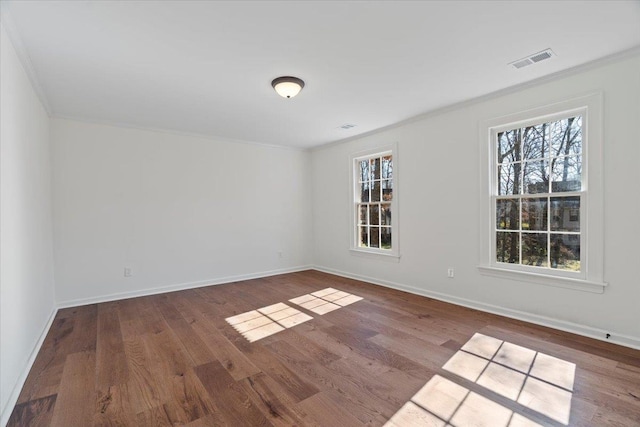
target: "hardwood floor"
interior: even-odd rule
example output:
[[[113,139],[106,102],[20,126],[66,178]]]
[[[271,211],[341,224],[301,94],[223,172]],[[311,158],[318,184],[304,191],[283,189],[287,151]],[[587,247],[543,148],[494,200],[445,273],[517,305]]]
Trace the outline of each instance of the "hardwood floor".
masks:
[[[640,426],[640,351],[315,271],[308,271],[261,279],[60,310],[37,357],[9,421],[8,426],[170,426],[272,426],[449,425],[485,424],[491,426],[565,426],[603,426]],[[281,302],[313,318],[251,343],[224,319]],[[321,315],[288,301],[293,298],[330,287],[364,298]]]

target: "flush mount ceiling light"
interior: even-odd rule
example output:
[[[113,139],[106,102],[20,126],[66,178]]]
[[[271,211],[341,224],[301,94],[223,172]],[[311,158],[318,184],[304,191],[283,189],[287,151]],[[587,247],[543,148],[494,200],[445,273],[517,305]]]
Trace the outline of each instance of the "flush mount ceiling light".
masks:
[[[304,81],[296,77],[288,76],[284,76],[276,78],[272,82],[272,86],[279,95],[285,98],[293,98],[301,91],[305,84]]]

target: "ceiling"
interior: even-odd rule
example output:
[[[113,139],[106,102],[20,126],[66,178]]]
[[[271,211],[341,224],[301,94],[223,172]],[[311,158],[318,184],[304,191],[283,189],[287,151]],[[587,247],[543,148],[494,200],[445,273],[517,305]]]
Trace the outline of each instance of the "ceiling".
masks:
[[[501,90],[635,47],[640,46],[640,1],[538,1],[312,2],[100,1],[2,1],[3,20],[23,59],[28,58],[28,68],[53,116],[221,137],[289,147],[308,148],[348,138],[401,122],[427,112]],[[269,85],[273,78],[284,75],[301,77],[307,84],[298,97],[288,100],[278,96]],[[507,64],[550,47],[556,55],[551,59],[517,70]],[[339,128],[345,124],[357,125],[347,130]]]

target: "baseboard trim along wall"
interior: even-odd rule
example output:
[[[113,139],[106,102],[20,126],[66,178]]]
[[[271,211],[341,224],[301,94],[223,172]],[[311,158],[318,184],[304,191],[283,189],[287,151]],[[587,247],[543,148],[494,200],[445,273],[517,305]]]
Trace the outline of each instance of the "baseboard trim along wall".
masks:
[[[442,293],[424,290],[407,285],[346,272],[321,266],[313,266],[315,270],[343,277],[366,282],[419,295],[478,310],[540,325],[591,338],[640,350],[640,337],[634,337],[626,335],[612,333],[609,339],[605,339],[607,331],[582,325],[538,315],[466,299]]]
[[[51,312],[47,321],[37,341],[30,354],[18,380],[15,384],[8,400],[0,415],[0,426],[5,426],[8,422],[12,411],[15,406],[28,375],[31,369],[49,331],[57,313],[58,309],[54,308]]]
[[[99,296],[63,301],[59,301],[57,305],[58,309],[66,308],[125,299],[159,294],[208,286],[261,278],[283,274],[291,273],[313,269],[312,265],[304,265],[293,267],[266,271],[240,275],[228,276],[214,279],[163,286],[159,286],[135,291],[110,294]]]

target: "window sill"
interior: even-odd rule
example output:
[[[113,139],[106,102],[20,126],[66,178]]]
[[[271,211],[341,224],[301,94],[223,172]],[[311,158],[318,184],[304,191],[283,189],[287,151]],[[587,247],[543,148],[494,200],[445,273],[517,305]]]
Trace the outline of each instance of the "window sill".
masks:
[[[399,262],[400,258],[399,254],[367,250],[354,248],[350,248],[351,255],[366,258],[372,259],[376,259],[391,262]]]
[[[593,293],[603,293],[608,284],[604,282],[586,280],[540,274],[517,271],[487,266],[478,266],[480,273],[484,275],[501,278],[544,285]]]

